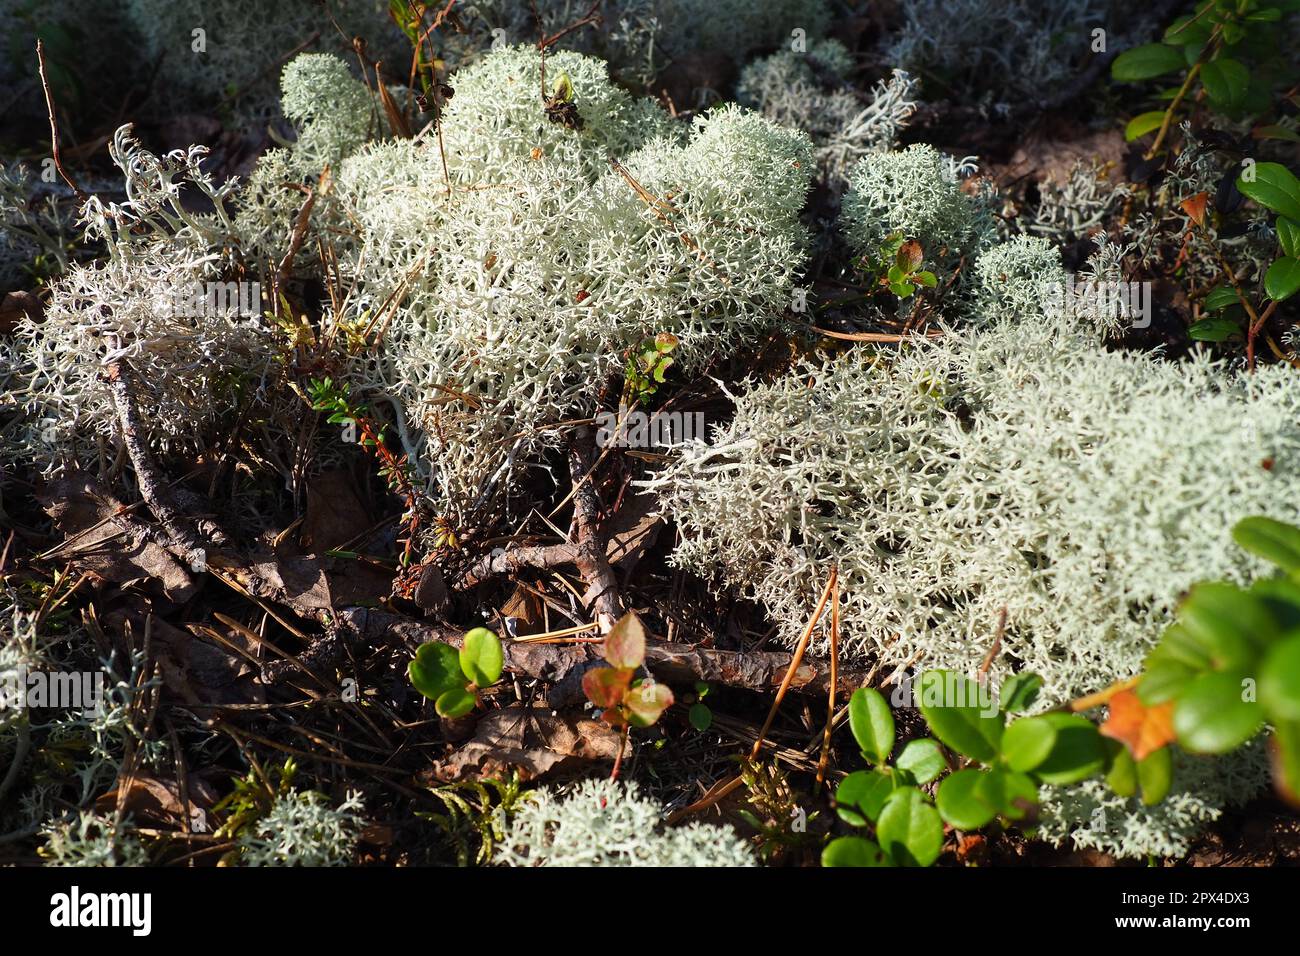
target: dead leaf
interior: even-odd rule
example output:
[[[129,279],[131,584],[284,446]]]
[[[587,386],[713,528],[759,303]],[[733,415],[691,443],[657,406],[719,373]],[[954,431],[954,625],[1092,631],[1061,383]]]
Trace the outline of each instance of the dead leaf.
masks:
[[[1181,201],[1180,205],[1186,214],[1199,226],[1203,226],[1208,197],[1208,193],[1202,192]]]
[[[1150,708],[1143,704],[1135,691],[1125,690],[1113,695],[1109,701],[1109,711],[1107,719],[1100,727],[1100,733],[1126,744],[1135,760],[1139,761],[1176,739],[1172,723],[1173,700]]]
[[[44,307],[39,297],[28,291],[12,291],[6,293],[0,303],[0,334],[7,334],[13,331],[24,316],[34,323],[39,323],[43,318]]]
[[[429,774],[433,779],[444,782],[500,776],[514,770],[526,781],[551,772],[593,761],[614,760],[619,750],[620,735],[609,726],[581,715],[566,717],[554,714],[547,707],[533,707],[517,704],[487,714],[479,720],[474,738],[443,760],[435,763]]]
[[[96,799],[95,808],[100,813],[115,813],[120,797],[124,812],[131,815],[136,823],[168,828],[186,829],[186,813],[179,786],[173,781],[165,781],[146,775],[136,774],[123,786],[122,782]],[[208,813],[219,798],[212,787],[200,777],[190,773],[186,778],[189,803],[189,829],[199,833],[209,830]]]
[[[100,580],[124,587],[135,586],[180,605],[189,601],[195,593],[196,585],[189,569],[178,561],[171,553],[142,533],[137,536],[128,533],[112,519],[126,508],[96,480],[82,472],[74,471],[49,484],[37,498],[58,529],[70,538],[81,535],[59,552],[59,557]]]

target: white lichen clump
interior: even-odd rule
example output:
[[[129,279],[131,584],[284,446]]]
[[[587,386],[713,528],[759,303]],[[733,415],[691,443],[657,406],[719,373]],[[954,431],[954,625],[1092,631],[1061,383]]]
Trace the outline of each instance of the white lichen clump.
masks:
[[[127,201],[106,206],[92,196],[83,210],[90,240],[106,243],[108,256],[88,263],[74,263],[55,284],[42,322],[23,319],[16,330],[17,348],[10,371],[27,418],[8,452],[32,455],[49,464],[103,452],[121,430],[106,371],[115,362],[130,372],[138,403],[151,411],[144,423],[147,441],[158,451],[197,451],[212,425],[257,395],[275,355],[261,327],[260,303],[251,302],[251,289],[217,282],[232,221],[225,207],[235,184],[215,186],[199,166],[206,151],[196,147],[158,158],[133,139],[129,125],[118,131],[109,153],[125,177]],[[188,211],[181,199],[184,188],[206,193],[216,211],[201,215]]]
[[[813,41],[804,53],[787,50],[754,61],[743,70],[737,88],[737,100],[782,125],[803,130],[813,138],[820,167],[835,180],[843,177],[850,166],[868,153],[891,149],[899,132],[916,108],[918,82],[904,71],[895,70],[889,79],[877,82],[868,101],[849,86],[848,75],[853,65],[847,49],[837,40]]]
[[[1176,750],[1174,787],[1162,802],[1146,807],[1138,797],[1120,797],[1098,778],[1071,787],[1044,787],[1036,835],[1058,846],[1068,841],[1077,848],[1101,850],[1121,858],[1162,857],[1183,857],[1190,851],[1191,843],[1207,824],[1217,820],[1226,808],[1242,804],[1268,786],[1269,765],[1266,747],[1258,741],[1236,752],[1217,758],[1191,756]]]
[[[963,192],[958,173],[960,164],[926,144],[916,144],[904,150],[867,155],[848,171],[849,189],[842,206],[841,228],[852,249],[859,255],[874,256],[885,238],[894,234],[920,242],[928,257],[946,249],[953,253],[971,248],[976,242],[989,236],[992,230],[984,202]]]
[[[1046,678],[1045,702],[1058,702],[1136,673],[1183,591],[1199,579],[1222,577],[1243,581],[1265,569],[1233,544],[1227,529],[1246,515],[1263,514],[1293,522],[1300,514],[1300,388],[1289,368],[1265,368],[1244,377],[1202,357],[1177,366],[1152,355],[1105,352],[1089,322],[1026,308],[1034,298],[1004,288],[1004,273],[1031,288],[1060,272],[1032,239],[995,249],[977,270],[983,327],[948,328],[940,338],[881,354],[860,350],[833,360],[805,363],[775,382],[755,383],[737,398],[735,420],[717,429],[711,442],[692,444],[658,482],[683,536],[674,560],[680,567],[715,576],[764,603],[792,640],[806,619],[832,565],[838,565],[844,602],[842,652],[855,659],[972,671],[989,650],[1000,613],[1008,616],[995,672],[1028,669]]]
[[[89,867],[136,867],[149,865],[148,852],[132,831],[129,819],[125,819],[119,824],[110,816],[89,811],[81,811],[71,819],[46,826],[42,831],[45,841],[40,851],[48,866]]]
[[[372,144],[341,164],[338,186],[341,206],[365,238],[357,257],[357,289],[344,320],[363,325],[378,313],[386,332],[381,349],[355,371],[364,386],[407,410],[424,439],[415,459],[430,469],[434,494],[458,510],[472,503],[491,474],[522,467],[530,455],[556,439],[548,425],[593,411],[597,393],[621,374],[628,350],[664,331],[679,337],[678,368],[695,372],[710,358],[756,341],[787,310],[808,239],[799,216],[814,165],[807,137],[731,105],[702,116],[680,134],[657,106],[634,100],[610,84],[600,63],[573,54],[547,57],[547,77],[568,74],[582,129],[549,121],[540,94],[540,58],[534,50],[510,48],[492,53],[464,72],[444,120],[443,143],[454,190],[448,198],[440,149],[434,138]]]
[[[543,789],[516,812],[494,858],[499,863],[512,866],[629,866],[730,867],[756,865],[750,847],[729,827],[695,823],[673,828],[664,826],[661,806],[641,796],[637,785],[599,781],[585,781],[565,796]]]
[[[242,864],[249,866],[343,866],[350,863],[364,821],[361,815],[363,808],[359,793],[349,793],[339,807],[331,807],[325,795],[315,791],[291,791],[277,797],[269,812],[254,823],[239,838]]]

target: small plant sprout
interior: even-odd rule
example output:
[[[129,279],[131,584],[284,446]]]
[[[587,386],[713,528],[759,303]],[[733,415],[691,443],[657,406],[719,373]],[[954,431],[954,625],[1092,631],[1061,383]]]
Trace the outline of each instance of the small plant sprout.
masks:
[[[886,288],[900,299],[906,299],[913,295],[919,285],[931,289],[937,285],[937,278],[932,271],[922,269],[924,254],[921,244],[913,239],[905,239],[901,233],[893,233],[882,244],[877,262],[869,263],[875,282],[882,287]]]
[[[688,712],[688,719],[693,728],[701,732],[707,731],[713,722],[713,714],[708,705],[704,703],[704,699],[708,694],[710,690],[709,684],[698,680],[695,685],[696,693],[696,701],[690,708]]]
[[[668,369],[676,362],[672,355],[679,343],[678,337],[664,331],[651,340],[644,341],[632,350],[625,370],[623,404],[639,403],[650,398],[664,382]]]
[[[629,612],[617,621],[604,640],[603,655],[610,666],[594,668],[583,676],[583,690],[590,701],[603,711],[600,719],[621,730],[620,748],[610,779],[617,779],[630,727],[644,728],[653,725],[674,700],[671,689],[649,678],[636,680],[635,673],[644,663],[646,644],[644,628],[634,612]]]
[[[413,686],[422,694],[435,702],[435,710],[442,718],[458,718],[470,713],[478,702],[478,691],[496,683],[502,672],[504,659],[501,644],[496,634],[485,628],[475,628],[465,634],[462,646],[459,651],[447,644],[435,641],[422,644],[408,666],[408,676]]]

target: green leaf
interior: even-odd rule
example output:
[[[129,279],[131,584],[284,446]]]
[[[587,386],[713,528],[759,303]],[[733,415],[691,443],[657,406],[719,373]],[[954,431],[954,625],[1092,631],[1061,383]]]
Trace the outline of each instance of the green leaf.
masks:
[[[408,665],[408,676],[413,686],[424,696],[435,701],[450,689],[463,689],[464,679],[456,649],[447,644],[435,641],[423,644],[418,648],[415,656]]]
[[[1258,688],[1259,700],[1269,718],[1275,721],[1293,722],[1300,721],[1300,635],[1293,635],[1277,643],[1268,653],[1261,668]]]
[[[1107,784],[1114,793],[1122,797],[1130,797],[1136,794],[1138,788],[1137,765],[1128,748],[1120,742],[1111,740],[1106,744],[1113,754],[1111,768],[1106,777]]]
[[[827,845],[823,851],[821,861],[822,867],[884,867],[890,865],[878,844],[863,838],[850,836],[837,838]]]
[[[943,820],[960,830],[977,830],[992,821],[997,814],[996,807],[987,802],[980,792],[980,785],[990,771],[979,769],[963,769],[951,774],[940,783],[936,796],[936,805]]]
[[[1232,529],[1232,535],[1237,544],[1247,551],[1271,562],[1289,574],[1300,572],[1300,529],[1293,525],[1262,516],[1242,518]]]
[[[920,738],[907,742],[895,763],[898,768],[910,772],[919,784],[928,783],[940,776],[947,767],[947,762],[939,743],[931,738]]]
[[[891,292],[899,298],[904,299],[909,298],[915,291],[915,286],[909,282],[891,282],[889,286]]]
[[[1239,323],[1231,319],[1220,317],[1214,317],[1201,320],[1189,327],[1188,331],[1189,337],[1196,341],[1221,342],[1226,341],[1235,335],[1241,335]]]
[[[1009,713],[1020,713],[1029,709],[1037,699],[1044,682],[1039,675],[1029,672],[1022,672],[1009,676],[1000,687],[1000,703],[1003,710]]]
[[[1123,52],[1113,61],[1111,69],[1112,78],[1119,82],[1137,82],[1180,70],[1184,67],[1184,57],[1180,51],[1164,44],[1154,43],[1140,46]]]
[[[1300,289],[1300,259],[1288,257],[1283,257],[1274,261],[1266,272],[1265,281],[1265,290],[1271,300],[1282,301],[1287,299]]]
[[[1175,706],[1173,721],[1179,742],[1184,748],[1192,752],[1220,754],[1233,750],[1254,736],[1262,726],[1263,715],[1257,702],[1244,700],[1244,674],[1227,672],[1215,672],[1199,676],[1184,689]]]
[[[1201,72],[1201,80],[1211,101],[1222,110],[1236,111],[1240,106],[1249,84],[1250,74],[1246,67],[1237,60],[1224,57],[1203,64]]]
[[[1106,765],[1106,746],[1095,724],[1080,715],[1054,712],[1042,715],[1041,719],[1049,721],[1057,732],[1051,753],[1035,769],[1033,774],[1046,783],[1060,785],[1075,783],[1100,773]]]
[[[670,688],[656,682],[646,681],[629,691],[625,699],[625,703],[628,710],[628,723],[634,727],[648,727],[656,722],[664,710],[671,706],[674,698]]]
[[[1245,18],[1246,22],[1278,22],[1282,17],[1282,12],[1280,8],[1276,7],[1269,7],[1247,14]]]
[[[707,731],[711,725],[713,720],[713,716],[711,710],[707,705],[698,702],[691,706],[688,712],[688,720],[692,727],[701,732]]]
[[[928,288],[934,288],[937,284],[937,278],[933,272],[927,270],[914,273],[911,278],[914,282]]]
[[[864,826],[868,821],[875,822],[886,800],[895,789],[894,780],[888,772],[881,770],[864,770],[851,773],[840,783],[835,794],[837,814],[846,822],[856,826]]]
[[[1295,258],[1300,258],[1300,224],[1280,215],[1275,224],[1279,239],[1279,243],[1286,255]]]
[[[1126,141],[1130,142],[1159,128],[1164,123],[1165,111],[1157,110],[1143,113],[1133,117],[1126,126],[1124,135]]]
[[[604,641],[604,658],[615,668],[635,669],[641,666],[644,661],[646,642],[644,629],[635,612],[628,612],[614,624]]]
[[[1038,803],[1038,785],[1026,774],[994,767],[979,783],[976,794],[985,802],[995,807],[1000,815],[1012,820],[1023,820]]]
[[[483,688],[489,687],[499,681],[503,667],[503,650],[497,635],[489,629],[479,627],[466,632],[459,654],[459,663],[464,675],[478,687]]]
[[[1278,163],[1266,162],[1254,164],[1252,180],[1247,181],[1246,176],[1249,170],[1238,177],[1237,184],[1239,191],[1252,200],[1294,221],[1300,222],[1300,182],[1290,170]]]
[[[1189,16],[1182,16],[1175,20],[1167,29],[1162,38],[1164,43],[1176,46],[1194,46],[1199,50],[1209,40],[1211,29],[1205,22],[1204,18],[1200,19],[1194,19]]]
[[[477,701],[476,695],[462,687],[458,687],[448,690],[435,700],[435,711],[444,718],[456,718],[468,714],[474,707]]]
[[[1254,139],[1279,140],[1293,142],[1300,142],[1300,134],[1290,128],[1275,124],[1269,124],[1253,128],[1251,134]]]
[[[849,704],[849,715],[851,730],[864,754],[876,764],[886,764],[893,748],[895,736],[895,722],[888,703],[882,694],[873,688],[860,688],[852,694]]]
[[[996,760],[1003,730],[1003,716],[986,697],[986,689],[961,675],[948,670],[931,670],[923,673],[917,680],[918,690],[917,695],[918,707],[934,735],[948,747],[966,756],[984,763],[991,763]]]
[[[1249,592],[1227,582],[1204,582],[1195,584],[1178,610],[1178,623],[1188,637],[1207,652],[1215,669],[1246,669],[1254,666],[1266,636],[1276,631],[1276,623],[1265,604]]]
[[[1045,761],[1053,749],[1058,732],[1052,722],[1042,717],[1027,717],[1012,722],[1006,729],[1002,739],[1002,756],[1011,769],[1023,772],[1033,770]]]
[[[928,866],[939,856],[943,842],[943,828],[938,812],[924,798],[920,791],[910,787],[896,791],[887,801],[879,816],[876,829],[876,836],[882,848],[899,865]]]
[[[1181,662],[1159,656],[1157,647],[1148,657],[1141,681],[1137,688],[1138,697],[1145,706],[1152,707],[1175,698],[1199,674],[1201,669],[1191,667]]]
[[[1235,290],[1230,286],[1220,285],[1209,291],[1202,302],[1203,309],[1207,311],[1218,311],[1233,305],[1238,304],[1239,300]]]
[[[1172,750],[1170,746],[1165,746],[1148,755],[1136,765],[1137,778],[1142,790],[1142,801],[1144,805],[1150,806],[1160,803],[1168,794],[1172,786],[1173,764]]]
[[[1293,803],[1300,803],[1300,722],[1279,722],[1275,725],[1271,743],[1277,775],[1277,779],[1283,791]]]

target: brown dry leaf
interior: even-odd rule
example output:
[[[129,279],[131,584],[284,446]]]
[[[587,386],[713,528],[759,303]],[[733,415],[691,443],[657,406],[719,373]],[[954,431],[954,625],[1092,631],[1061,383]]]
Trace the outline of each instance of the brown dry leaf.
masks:
[[[122,782],[96,799],[94,808],[101,813],[115,813],[121,796],[124,812],[131,815],[136,823],[178,829],[185,829],[185,810],[178,785],[173,781],[165,781],[146,775],[137,774],[126,783],[124,792]],[[190,773],[186,778],[190,810],[190,828],[202,833],[208,828],[207,817],[218,796],[211,786],[200,777]]]
[[[654,495],[639,491],[624,498],[605,530],[608,542],[606,551],[609,564],[619,566],[625,574],[630,574],[633,567],[648,548],[652,546],[664,524],[663,519],[657,514],[658,500]]]
[[[40,299],[29,291],[12,291],[5,293],[0,305],[0,334],[8,334],[12,331],[25,316],[33,322],[40,322],[43,318],[44,306]]]
[[[101,580],[125,587],[137,584],[151,593],[160,595],[177,604],[185,603],[194,596],[196,585],[189,570],[164,548],[142,534],[138,539],[128,534],[111,519],[125,506],[112,496],[98,481],[81,472],[73,472],[48,485],[37,498],[60,532],[70,537],[85,532],[60,553],[60,559],[69,560],[78,568]]]
[[[338,548],[350,542],[371,528],[374,522],[356,487],[355,481],[349,470],[342,468],[331,468],[312,478],[308,485],[305,513],[299,537],[303,550],[321,552]]]
[[[1125,690],[1113,695],[1109,701],[1109,715],[1100,728],[1101,733],[1125,744],[1138,762],[1176,739],[1172,724],[1173,706],[1172,701],[1149,708],[1142,703],[1135,691]]]
[[[1199,226],[1203,226],[1208,197],[1208,193],[1202,192],[1182,201],[1180,205],[1184,212]]]
[[[545,707],[529,707],[517,704],[487,714],[479,720],[473,739],[433,766],[430,772],[433,779],[444,782],[500,776],[515,769],[524,780],[531,780],[549,772],[592,761],[614,760],[619,749],[620,735],[607,725],[583,716],[566,717],[554,714]]]

